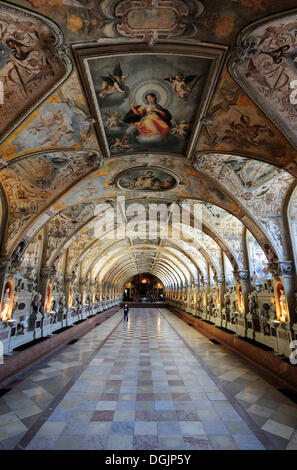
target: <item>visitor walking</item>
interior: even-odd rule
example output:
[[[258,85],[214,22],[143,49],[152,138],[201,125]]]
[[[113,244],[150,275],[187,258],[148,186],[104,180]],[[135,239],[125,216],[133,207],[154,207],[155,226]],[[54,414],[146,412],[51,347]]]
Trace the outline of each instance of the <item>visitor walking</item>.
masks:
[[[128,322],[128,316],[129,308],[127,304],[125,304],[124,309],[124,323],[125,321]]]

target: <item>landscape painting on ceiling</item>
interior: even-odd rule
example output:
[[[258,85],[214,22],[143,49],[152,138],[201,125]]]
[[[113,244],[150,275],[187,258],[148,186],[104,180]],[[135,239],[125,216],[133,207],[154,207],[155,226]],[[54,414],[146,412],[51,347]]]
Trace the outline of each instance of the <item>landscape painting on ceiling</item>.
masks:
[[[175,153],[184,153],[190,138],[196,116],[210,69],[212,60],[193,56],[166,54],[144,54],[136,53],[127,55],[122,54],[105,57],[87,58],[85,62],[95,104],[98,119],[105,134],[110,154],[114,154],[141,151],[169,151]]]

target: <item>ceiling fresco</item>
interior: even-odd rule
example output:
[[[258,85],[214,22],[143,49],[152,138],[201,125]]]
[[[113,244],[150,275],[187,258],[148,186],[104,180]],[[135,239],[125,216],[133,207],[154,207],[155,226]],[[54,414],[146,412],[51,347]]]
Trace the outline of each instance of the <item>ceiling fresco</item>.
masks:
[[[276,127],[264,117],[263,113],[259,111],[252,102],[226,72],[223,76],[207,114],[203,122],[203,126],[196,145],[197,152],[212,148],[224,152],[232,152],[251,157],[257,157],[277,165],[285,166],[291,161],[296,161],[296,156],[295,152],[291,146],[282,136]]]
[[[0,118],[0,142],[4,139],[23,119],[61,83],[65,80],[71,71],[72,64],[63,47],[63,37],[59,28],[51,21],[15,7],[11,8],[4,2],[0,2],[0,48],[1,52],[0,67],[0,76],[3,96],[1,100]]]
[[[4,103],[0,105],[0,180],[3,191],[0,212],[4,237],[1,256],[19,260],[22,274],[36,278],[39,267],[54,267],[60,277],[65,274],[111,283],[124,282],[139,272],[153,272],[167,283],[178,285],[210,279],[213,284],[224,272],[227,283],[233,280],[233,271],[244,270],[256,271],[258,278],[267,277],[267,262],[297,260],[296,186],[297,168],[295,105],[289,101],[293,90],[289,84],[296,79],[297,32],[296,0],[107,0],[20,0],[13,3],[0,1],[0,73],[4,88]],[[126,211],[133,203],[141,203],[147,215],[150,203],[164,203],[167,212],[160,217],[157,234],[154,239],[144,238],[105,239],[97,236],[96,227],[110,208],[117,208],[117,197],[126,198],[120,209]],[[168,239],[162,231],[167,224],[172,234],[173,206],[189,202],[199,203],[202,208],[202,225],[194,228],[184,221],[180,225],[182,232],[179,240]],[[122,224],[135,223],[136,215],[126,212]],[[140,228],[141,235],[149,224],[145,222]]]
[[[193,132],[199,118],[203,115],[206,102],[209,98],[210,83],[214,83],[225,49],[203,47],[177,46],[175,55],[167,46],[155,46],[156,52],[152,53],[151,49],[135,44],[131,52],[127,55],[127,48],[123,48],[121,54],[119,49],[91,47],[87,49],[78,47],[74,49],[75,56],[82,74],[84,84],[90,107],[98,122],[97,128],[101,145],[107,156],[111,154],[154,151],[185,154],[190,140],[194,137]],[[107,52],[113,55],[107,57]]]
[[[6,194],[9,209],[8,226],[8,234],[6,246],[8,252],[14,244],[17,238],[28,238],[29,234],[27,236],[23,233],[25,228],[30,226],[34,219],[47,208],[57,196],[61,195],[66,188],[102,164],[98,153],[76,150],[71,151],[39,153],[33,156],[13,161],[8,167],[1,170],[0,176],[0,180]],[[41,219],[41,227],[45,221]],[[36,233],[41,228],[37,226]],[[50,215],[54,215],[53,211]]]
[[[170,173],[157,169],[150,167],[150,169],[146,168],[142,169],[137,169],[129,170],[122,175],[118,177],[117,184],[119,188],[124,189],[130,189],[144,191],[169,190],[173,188],[177,185],[177,181]]]
[[[146,40],[162,38],[188,38],[209,42],[210,34],[213,41],[217,43],[232,44],[240,30],[247,24],[265,15],[296,7],[296,0],[227,0],[223,2],[219,0],[158,0],[158,2],[149,0],[14,0],[15,3],[43,14],[51,18],[62,27],[67,42],[76,42],[109,38],[122,39],[134,37]]]
[[[44,149],[71,148],[93,148],[98,149],[98,145],[94,130],[80,85],[77,73],[73,73],[67,81],[57,92],[53,94],[35,111],[31,115],[0,147],[0,151],[5,159],[9,161],[18,156]]]
[[[294,182],[294,177],[287,172],[262,162],[232,155],[214,154],[202,155],[196,157],[195,168],[204,173],[221,184],[231,194],[236,197],[239,202],[252,216],[269,236],[274,245],[282,257],[286,254],[284,236],[280,222],[283,200],[290,187]]]
[[[297,55],[296,40],[297,18],[297,10],[291,13],[287,12],[285,15],[277,15],[258,24],[248,28],[239,37],[237,42],[239,46],[238,55],[231,60],[229,66],[230,72],[241,86],[276,124],[296,148],[297,144],[296,96],[297,82],[297,65],[296,61]]]

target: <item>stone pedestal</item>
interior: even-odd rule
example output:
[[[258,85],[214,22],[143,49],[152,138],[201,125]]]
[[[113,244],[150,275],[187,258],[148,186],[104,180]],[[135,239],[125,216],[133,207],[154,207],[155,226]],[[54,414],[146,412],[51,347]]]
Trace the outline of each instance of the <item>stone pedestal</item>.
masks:
[[[69,310],[66,312],[66,316],[65,320],[66,324],[67,327],[72,326],[75,320],[75,319],[72,314],[72,312],[73,311]]]
[[[52,317],[48,315],[47,315],[43,317],[42,322],[42,337],[51,336],[52,334]]]
[[[12,325],[10,326],[6,323],[0,323],[0,338],[1,344],[0,342],[1,348],[0,353],[0,364],[3,363],[3,359],[2,354],[7,356],[10,350],[10,341],[12,329]]]
[[[34,313],[30,315],[29,322],[29,330],[30,330],[34,332],[34,340],[42,337],[42,322],[43,318],[41,314],[40,313],[34,314]]]
[[[234,332],[235,334],[237,330],[237,324],[235,323],[230,322],[232,321],[227,321],[226,326],[227,329]]]
[[[291,329],[289,323],[281,323],[279,327],[277,329],[278,351],[277,352],[286,356],[289,357],[291,352],[290,345],[293,339],[293,337]]]
[[[254,326],[253,317],[249,312],[246,316],[246,325],[247,323],[246,335],[247,337],[253,340],[255,340],[255,331]]]
[[[214,322],[216,326],[222,327],[222,316],[221,312],[219,308],[217,308],[217,314],[215,318],[214,317]]]
[[[82,309],[82,313],[81,314],[82,320],[83,320],[87,319],[88,315],[87,306],[83,305]]]
[[[280,322],[276,320],[271,320],[273,319],[269,320],[270,330],[271,333],[269,338],[268,341],[269,344],[268,344],[274,351],[277,355],[279,353],[278,346],[278,331],[277,331],[280,325]]]
[[[239,313],[237,318],[236,333],[239,336],[245,337],[246,336],[247,328],[247,322],[244,314],[243,313]]]

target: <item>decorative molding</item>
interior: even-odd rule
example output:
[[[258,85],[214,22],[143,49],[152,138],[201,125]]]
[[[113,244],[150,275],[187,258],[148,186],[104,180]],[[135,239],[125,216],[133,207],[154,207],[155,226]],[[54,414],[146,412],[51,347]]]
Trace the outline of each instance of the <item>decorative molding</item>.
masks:
[[[99,12],[106,20],[102,27],[102,32],[105,37],[112,38],[132,38],[145,40],[153,46],[160,38],[178,38],[178,37],[198,39],[199,33],[198,24],[199,18],[204,10],[204,6],[201,1],[193,0],[102,0],[99,3]]]

